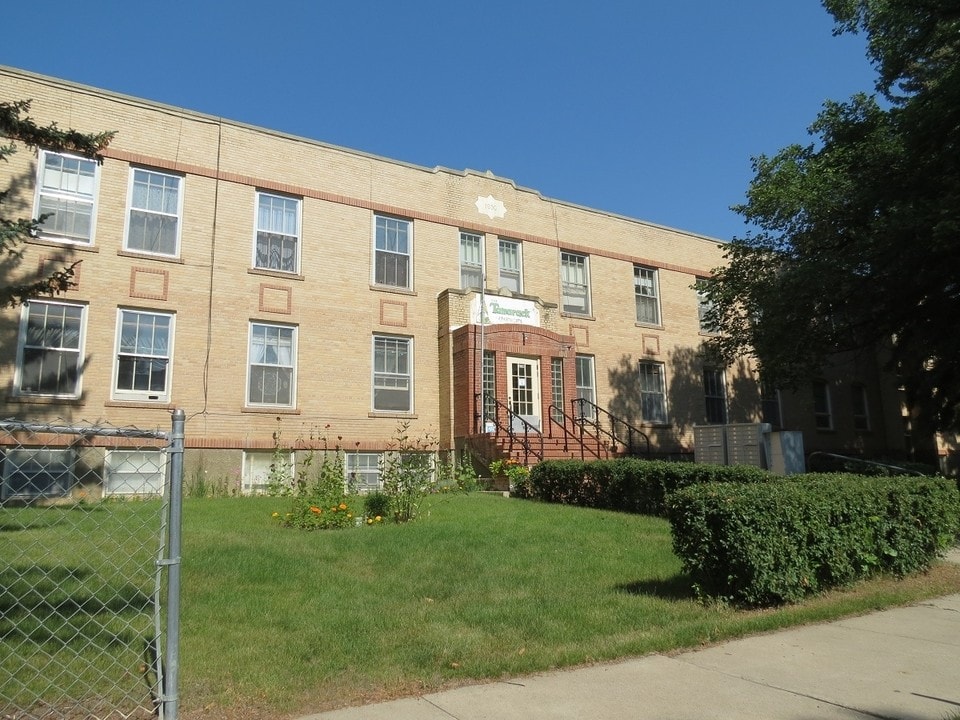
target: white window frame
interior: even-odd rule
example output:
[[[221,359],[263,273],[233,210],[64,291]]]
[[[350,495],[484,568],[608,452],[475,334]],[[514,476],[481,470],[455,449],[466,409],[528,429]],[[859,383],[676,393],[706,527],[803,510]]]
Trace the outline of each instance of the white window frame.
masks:
[[[38,165],[34,211],[34,217],[38,218],[45,214],[53,214],[40,225],[39,237],[43,239],[82,246],[93,246],[95,236],[100,174],[100,164],[95,160],[76,155],[45,150],[40,150],[38,157]],[[55,229],[58,211],[51,204],[89,206],[89,232],[85,235]],[[77,173],[63,173],[62,166],[64,162],[77,163]],[[46,185],[44,180],[52,174],[56,174],[60,181],[57,187]],[[48,169],[47,162],[57,157],[62,165],[60,169]],[[80,171],[84,168],[92,171],[92,176]],[[90,177],[89,181],[84,182],[83,177]]]
[[[131,167],[128,185],[127,208],[124,233],[124,251],[162,257],[178,258],[180,254],[180,246],[183,222],[184,176],[141,167]],[[134,212],[159,218],[162,226],[165,222],[175,222],[174,245],[172,252],[144,247],[136,247],[131,244],[131,236],[134,226]],[[149,207],[134,207],[135,188],[138,176],[148,176],[144,179],[162,180],[161,197],[165,198],[168,191],[166,183],[171,180],[176,180],[176,209],[174,213],[163,201],[164,208],[158,209]]]
[[[119,308],[117,314],[115,338],[112,387],[113,391],[113,399],[123,401],[168,402],[171,396],[176,314],[131,308]],[[120,388],[122,359],[132,359],[135,364],[165,361],[164,386],[161,390],[153,389]],[[141,328],[146,334],[148,328],[137,323],[137,336],[134,349],[125,349],[123,345],[124,337],[124,319],[128,316],[137,316],[137,318],[164,318],[168,320],[166,353],[158,352],[155,344],[151,343],[149,348],[144,345],[140,333]],[[133,377],[137,376],[135,371]]]
[[[870,419],[870,408],[866,386],[861,383],[855,383],[851,385],[851,402],[853,426],[856,431],[863,432],[868,432],[872,429]]]
[[[634,265],[634,279],[636,310],[636,322],[639,324],[659,327],[662,323],[659,281],[659,271],[655,268],[638,265]],[[642,317],[645,313],[640,311],[642,306],[646,306],[649,311],[651,308],[654,316],[653,320]]]
[[[379,287],[412,290],[413,286],[413,253],[414,241],[412,220],[383,214],[374,214],[373,219],[373,243],[371,277],[372,284]],[[406,283],[390,282],[384,266],[384,276],[383,280],[378,280],[378,271],[381,255],[386,257],[405,258],[406,264]],[[399,228],[401,224],[406,226],[405,238],[406,248],[401,250]],[[394,268],[394,280],[396,280],[396,268]]]
[[[460,280],[460,288],[464,290],[483,287],[485,274],[484,265],[485,235],[467,231],[460,231],[459,236]],[[474,278],[478,281],[476,283],[469,281]]]
[[[165,488],[166,470],[166,454],[160,449],[119,449],[107,450],[105,455],[103,489],[104,496],[162,496]],[[152,472],[143,472],[145,467]],[[127,480],[128,476],[137,480]]]
[[[300,271],[302,202],[300,198],[257,190],[256,196],[253,245],[251,265],[256,269],[297,275]],[[281,244],[280,252],[276,255],[279,267],[273,267],[274,254],[271,247],[266,254],[266,263],[261,265],[260,240],[263,235],[266,239],[269,248],[275,241]],[[288,242],[293,244],[292,267],[285,267],[283,248]]]
[[[250,320],[248,334],[247,374],[245,395],[246,407],[272,407],[291,408],[296,407],[298,330],[297,326]],[[289,371],[289,402],[272,402],[253,399],[251,391],[255,373],[254,367],[275,368],[278,384],[281,380],[281,372],[285,370]],[[255,362],[254,343],[256,327],[277,332],[276,344],[267,342],[270,338],[264,337],[264,356]],[[289,332],[289,361],[283,361],[281,349],[287,341],[281,336]],[[268,349],[274,348],[275,360],[268,357]],[[265,392],[261,386],[261,399]]]
[[[584,254],[560,250],[560,259],[561,311],[565,313],[586,316],[591,315],[590,260],[589,256]],[[582,295],[583,308],[577,307],[577,302]],[[582,288],[582,294],[579,292],[575,294],[571,292],[574,288]]]
[[[564,359],[561,357],[551,357],[551,403],[556,409],[552,410],[553,416],[553,420],[558,423],[563,424],[565,415],[567,411],[565,406],[564,371]]]
[[[269,490],[270,480],[270,467],[279,460],[284,466],[283,470],[291,479],[296,476],[295,456],[294,452],[279,452],[275,450],[242,450],[241,481],[240,492],[244,495],[266,494]]]
[[[414,410],[414,346],[413,337],[386,335],[374,335],[371,344],[371,406],[374,413],[412,414]],[[378,390],[388,392],[402,389],[401,383],[405,380],[407,386],[408,408],[377,407]],[[406,370],[400,367],[400,353],[396,354],[395,362],[385,362],[391,359],[384,355],[381,369],[378,369],[378,344],[386,350],[389,345],[399,349],[401,345],[406,345]]]
[[[817,430],[826,431],[832,431],[834,427],[832,401],[830,385],[825,380],[815,380],[812,385],[813,399],[813,407],[814,423]]]
[[[67,495],[76,482],[75,469],[77,454],[74,449],[68,449],[41,447],[20,447],[8,449],[0,454],[2,469],[0,476],[0,500],[63,497]],[[11,480],[19,474],[28,481],[11,488]],[[37,478],[46,478],[47,482],[42,488],[35,483]]]
[[[344,478],[348,488],[362,494],[381,490],[383,486],[382,474],[383,460],[381,453],[371,452],[352,452],[344,454]],[[370,483],[370,478],[374,479]]]
[[[498,287],[508,289],[517,294],[523,294],[523,269],[522,244],[518,241],[502,238],[498,238]],[[516,260],[516,267],[508,267],[504,261],[505,255],[505,250],[509,250],[511,254],[515,254]],[[512,285],[516,286],[515,290]]]
[[[87,306],[82,304],[33,299],[22,305],[18,337],[16,366],[14,372],[14,380],[15,396],[30,396],[75,399],[81,397],[85,361],[84,352],[86,330]],[[25,389],[23,386],[25,378],[25,357],[28,351],[37,350],[44,354],[41,367],[56,358],[75,357],[76,379],[73,391],[63,392],[49,392],[39,389]],[[50,317],[49,308],[69,308],[79,310],[80,314],[76,347],[69,345],[63,345],[63,337],[58,345],[29,343],[28,333],[31,315],[40,308],[44,308],[45,320]],[[43,336],[51,333],[50,327],[44,321]],[[62,367],[62,362],[57,362],[58,367]],[[50,353],[51,357],[47,359],[46,353]]]
[[[575,358],[575,398],[584,399],[597,404],[597,394],[595,364],[595,357],[591,355],[577,354]],[[596,419],[596,411],[594,407],[583,404],[576,404],[578,416],[591,420]]]
[[[770,384],[761,380],[759,390],[761,405],[761,421],[768,423],[775,429],[779,429],[783,427],[782,420],[782,412],[780,390],[774,387]]]
[[[664,363],[644,360],[638,363],[641,410],[642,422],[653,425],[665,425],[669,423],[669,417],[667,403],[665,375],[665,368]],[[653,388],[651,382],[656,379],[658,387]],[[656,409],[660,412],[648,412],[652,409]],[[655,401],[656,408],[652,407]]]
[[[723,369],[712,367],[704,367],[702,372],[705,406],[705,416],[707,424],[726,424],[728,420],[728,415],[726,385],[726,377]],[[711,411],[712,406],[715,411],[719,408],[720,412],[715,416]]]
[[[707,323],[705,316],[708,311],[713,308],[713,303],[709,299],[704,291],[697,287],[696,292],[698,312],[698,329],[700,334],[705,335],[718,335],[719,333],[716,327]],[[710,278],[698,277],[696,283],[711,283]]]

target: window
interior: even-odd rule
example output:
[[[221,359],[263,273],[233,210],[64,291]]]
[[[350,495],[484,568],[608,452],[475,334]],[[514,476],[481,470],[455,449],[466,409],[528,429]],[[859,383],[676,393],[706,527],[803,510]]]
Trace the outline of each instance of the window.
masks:
[[[412,340],[407,338],[376,336],[373,339],[373,409],[377,411],[400,412],[412,412]]]
[[[19,394],[67,397],[79,397],[83,360],[85,306],[33,300],[23,306],[20,326],[16,372],[16,387]]]
[[[299,269],[299,245],[300,203],[298,199],[257,192],[257,212],[254,266],[258,268],[293,273],[297,273]]]
[[[860,431],[867,431],[871,430],[866,387],[860,384],[855,384],[851,386],[852,400],[852,412],[854,429]]]
[[[561,278],[562,312],[590,315],[589,278],[588,258],[586,256],[567,252],[561,252]]]
[[[68,449],[58,449],[24,448],[8,450],[3,457],[2,482],[2,492],[0,496],[3,500],[14,498],[19,499],[31,499],[47,497],[64,497],[75,483],[74,473],[75,451]]]
[[[249,377],[247,401],[249,405],[294,406],[295,391],[296,328],[287,326],[251,323],[248,361],[249,365]]]
[[[39,161],[39,173],[37,188],[36,216],[49,215],[43,222],[39,235],[44,238],[82,244],[92,244],[99,165],[94,160],[46,151],[41,151]]]
[[[566,410],[564,403],[563,362],[563,358],[554,356],[551,360],[551,383],[552,405],[551,411],[554,421],[563,424],[564,420],[563,414]]]
[[[522,290],[521,246],[519,242],[500,239],[498,255],[499,259],[499,287],[507,289],[514,293],[521,294]]]
[[[761,413],[762,422],[768,423],[775,429],[780,429],[782,426],[782,420],[780,398],[780,391],[774,387],[771,383],[761,380],[760,387]]]
[[[171,362],[174,318],[169,314],[120,309],[116,334],[115,399],[129,399],[167,401],[170,396]]]
[[[411,285],[411,221],[385,216],[375,215],[375,259],[374,284],[410,289]]]
[[[483,431],[486,432],[486,420],[493,420],[496,416],[496,407],[495,400],[496,396],[495,383],[495,352],[486,350],[483,352],[482,369],[482,385],[484,421],[484,426]]]
[[[165,454],[159,450],[109,450],[105,456],[104,495],[163,495],[165,480]]]
[[[242,494],[264,494],[270,491],[272,485],[276,488],[282,483],[290,483],[295,476],[295,461],[293,452],[280,452],[275,451],[244,451],[242,461],[241,490]]]
[[[715,368],[703,368],[703,380],[706,411],[706,422],[710,424],[725,424],[727,420],[725,389],[725,380],[723,371]]]
[[[125,248],[129,250],[176,257],[179,252],[180,219],[182,202],[181,177],[143,169],[133,168],[131,175],[128,223]]]
[[[636,319],[638,323],[653,325],[660,325],[658,270],[635,265],[634,270],[635,296],[636,300]]]
[[[483,236],[467,232],[460,232],[460,289],[481,288],[483,284]]]
[[[593,405],[596,401],[594,362],[594,357],[585,355],[577,355],[575,359],[576,381],[576,398],[585,401],[576,404],[578,417],[583,417],[591,420],[596,418],[596,411]]]
[[[377,491],[381,488],[381,457],[379,453],[347,453],[344,457],[344,465],[345,477],[349,488],[361,493]]]
[[[833,424],[831,396],[829,385],[823,381],[817,381],[813,382],[814,411],[815,425],[817,429],[824,430],[833,430]]]
[[[711,281],[704,278],[697,278],[697,295],[699,332],[705,334],[717,334],[718,332],[716,325],[708,320],[707,314],[713,309],[714,305],[707,295],[703,286]]]
[[[663,363],[649,362],[644,361],[639,364],[640,389],[641,393],[641,415],[644,422],[659,424],[667,424],[667,418],[664,374]]]

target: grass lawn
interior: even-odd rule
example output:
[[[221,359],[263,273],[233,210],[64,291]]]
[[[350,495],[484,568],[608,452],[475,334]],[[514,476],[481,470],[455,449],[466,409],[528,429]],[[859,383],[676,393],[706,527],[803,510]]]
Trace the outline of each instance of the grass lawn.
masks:
[[[737,636],[847,615],[960,591],[960,567],[940,563],[928,574],[904,580],[881,579],[776,610],[742,611],[697,603],[672,552],[668,522],[659,519],[523,501],[492,495],[435,495],[423,506],[423,517],[415,523],[310,533],[280,528],[270,513],[287,511],[286,501],[277,498],[187,499],[184,506],[180,715],[185,718],[271,718],[303,714],[478,681],[704,644]]]

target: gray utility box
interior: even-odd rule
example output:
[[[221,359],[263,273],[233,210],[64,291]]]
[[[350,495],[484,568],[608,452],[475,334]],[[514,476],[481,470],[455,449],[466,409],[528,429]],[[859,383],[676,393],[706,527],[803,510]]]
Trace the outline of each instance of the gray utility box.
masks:
[[[760,467],[785,475],[805,472],[802,434],[798,431],[786,431],[772,432],[771,425],[764,423],[741,423],[722,425],[703,425],[694,427],[694,441],[695,461],[708,464],[745,465]]]

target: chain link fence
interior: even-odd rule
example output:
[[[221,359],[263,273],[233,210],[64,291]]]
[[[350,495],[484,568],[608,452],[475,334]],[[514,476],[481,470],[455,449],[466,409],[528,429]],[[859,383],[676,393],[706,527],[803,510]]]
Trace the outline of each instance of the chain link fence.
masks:
[[[176,678],[178,636],[179,592],[179,502],[182,479],[183,415],[177,410],[170,433],[104,425],[37,424],[13,419],[0,422],[0,717],[4,720],[177,717]]]

